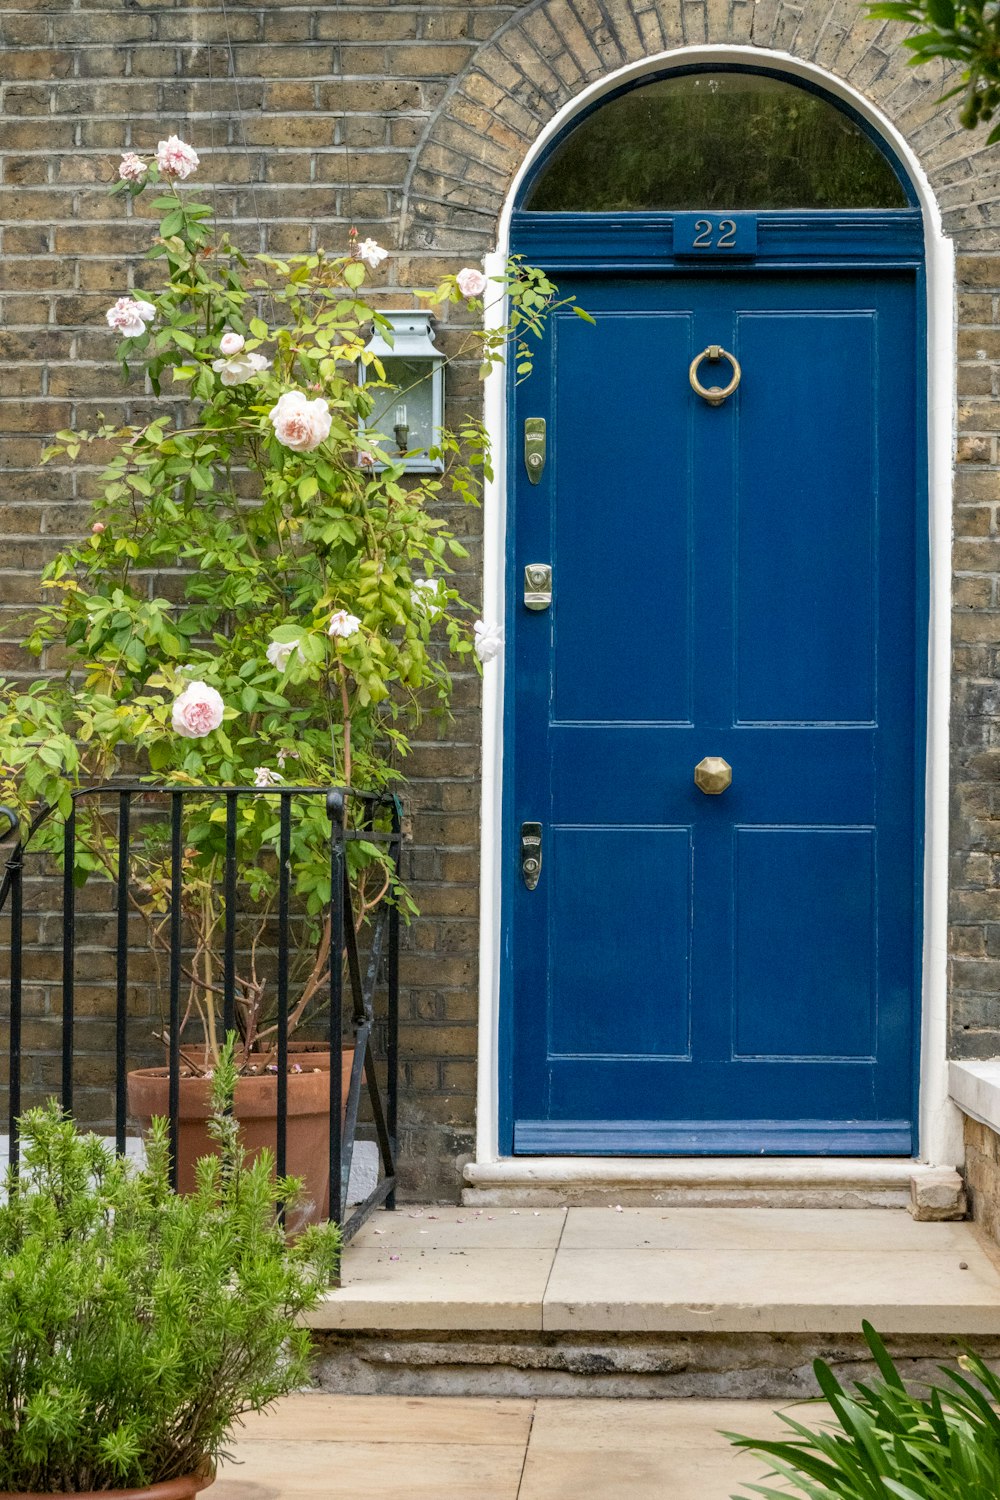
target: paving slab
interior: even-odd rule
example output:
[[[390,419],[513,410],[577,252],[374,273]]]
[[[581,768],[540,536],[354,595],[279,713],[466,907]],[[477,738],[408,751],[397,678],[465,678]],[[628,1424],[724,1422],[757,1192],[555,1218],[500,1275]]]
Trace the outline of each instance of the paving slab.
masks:
[[[437,1206],[424,1208],[401,1208],[392,1213],[379,1214],[365,1224],[352,1243],[352,1247],[381,1250],[395,1249],[403,1246],[421,1249],[437,1248],[458,1249],[555,1249],[563,1233],[567,1211],[563,1208],[513,1210],[509,1209],[489,1210]]]
[[[766,1473],[762,1460],[733,1449],[721,1434],[725,1429],[773,1436],[781,1426],[769,1403],[724,1401],[493,1400],[331,1396],[306,1393],[286,1399],[270,1413],[249,1418],[211,1493],[218,1500],[321,1500],[337,1493],[358,1493],[377,1500],[574,1500],[585,1495],[607,1495],[623,1500],[722,1500]]]
[[[553,1261],[553,1248],[421,1248],[403,1245],[398,1249],[349,1248],[344,1259],[342,1288],[330,1293],[306,1321],[315,1328],[348,1329],[447,1330],[451,1329],[540,1330],[542,1325],[542,1299]]]
[[[971,1225],[959,1222],[918,1223],[907,1213],[896,1210],[753,1208],[610,1208],[569,1208],[560,1242],[561,1249],[589,1249],[593,1247],[734,1250],[761,1249],[778,1252],[825,1250],[906,1251],[963,1251],[974,1239]]]
[[[239,1445],[236,1464],[226,1464],[211,1491],[214,1500],[328,1500],[335,1495],[358,1495],[370,1500],[460,1500],[517,1500],[524,1461],[524,1447],[480,1444],[339,1443],[334,1446],[301,1440],[248,1442]]]
[[[543,1329],[634,1332],[688,1331],[833,1333],[857,1331],[866,1317],[884,1334],[1000,1334],[1000,1271],[971,1234],[962,1251],[781,1250],[779,1244],[770,1249],[708,1250],[608,1247],[602,1251],[561,1248],[556,1255],[545,1296]]]
[[[237,1443],[309,1439],[313,1443],[458,1443],[507,1446],[527,1443],[532,1424],[534,1403],[529,1400],[476,1398],[365,1397],[306,1392],[279,1402],[269,1412],[247,1414],[237,1433]]]

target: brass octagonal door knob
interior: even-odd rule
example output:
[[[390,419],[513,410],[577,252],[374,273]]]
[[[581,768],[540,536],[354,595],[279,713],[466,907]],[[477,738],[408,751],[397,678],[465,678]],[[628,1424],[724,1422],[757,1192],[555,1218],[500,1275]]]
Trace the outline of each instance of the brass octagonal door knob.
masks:
[[[732,781],[732,768],[726,760],[720,757],[710,756],[702,759],[694,769],[694,781],[702,792],[708,795],[719,795],[729,787]]]

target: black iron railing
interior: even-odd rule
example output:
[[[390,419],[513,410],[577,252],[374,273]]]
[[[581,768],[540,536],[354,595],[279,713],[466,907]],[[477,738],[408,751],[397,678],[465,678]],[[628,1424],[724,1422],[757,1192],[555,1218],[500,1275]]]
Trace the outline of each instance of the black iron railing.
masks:
[[[277,798],[279,806],[275,956],[277,1118],[274,1160],[279,1177],[286,1173],[288,1100],[292,812],[295,799],[323,797],[330,826],[329,987],[326,1038],[330,1048],[329,1217],[342,1224],[346,1241],[378,1206],[395,1207],[398,1081],[399,907],[392,894],[401,859],[401,808],[396,795],[310,787],[184,787],[115,782],[77,791],[63,826],[61,940],[61,1106],[71,1114],[74,1102],[76,1014],[77,808],[87,798],[111,799],[117,819],[115,978],[114,1133],[117,1152],[125,1153],[128,1127],[129,880],[137,808],[148,812],[152,799],[166,799],[169,810],[169,961],[167,1034],[168,1106],[173,1175],[176,1184],[182,1041],[183,897],[185,804],[195,798],[213,798],[225,805],[223,981],[222,1020],[224,1033],[235,1031],[238,943],[237,811],[240,798]],[[17,839],[0,881],[0,915],[9,918],[9,1062],[8,1097],[10,1162],[16,1171],[18,1160],[18,1122],[22,1109],[24,986],[31,979],[32,945],[25,940],[24,861],[41,826],[60,815],[52,808],[42,811],[25,831],[12,809],[0,807],[7,822],[6,839]],[[386,848],[389,876],[384,893],[367,916],[363,953],[358,939],[346,846],[357,839]],[[376,1186],[345,1220],[351,1169],[364,1099],[367,1103],[366,1128],[378,1144],[380,1174]],[[353,1035],[353,1063],[345,1102],[340,1062],[342,1045]],[[384,996],[384,1015],[376,1017],[376,998]],[[380,1027],[381,1057],[372,1043]]]

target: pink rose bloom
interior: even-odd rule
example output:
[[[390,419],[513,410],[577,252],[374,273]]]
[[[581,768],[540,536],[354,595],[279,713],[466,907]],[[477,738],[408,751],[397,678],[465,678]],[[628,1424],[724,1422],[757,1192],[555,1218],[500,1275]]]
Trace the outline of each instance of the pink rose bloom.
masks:
[[[354,252],[355,256],[360,259],[372,270],[376,269],[383,260],[387,258],[389,252],[378,245],[374,239],[368,238],[358,244]]]
[[[245,341],[244,336],[232,331],[226,331],[220,341],[220,352],[228,358],[240,353],[244,349]]]
[[[224,703],[219,691],[201,681],[193,681],[176,698],[172,707],[172,727],[177,734],[190,738],[203,738],[220,727],[224,716]]]
[[[364,450],[358,453],[358,462],[361,467],[368,468],[374,468],[376,463],[375,457],[373,453],[367,450]]]
[[[156,158],[156,165],[164,176],[181,180],[185,179],[199,166],[199,157],[194,149],[182,141],[174,134],[158,143]]]
[[[474,643],[476,654],[481,662],[487,663],[498,655],[503,643],[503,629],[498,625],[487,625],[481,620],[474,623]]]
[[[347,639],[359,630],[361,623],[360,619],[345,610],[341,609],[334,612],[331,617],[328,628],[328,634],[334,638]]]
[[[102,534],[105,530],[105,523],[96,520],[93,524],[91,529],[93,534],[98,535]]]
[[[311,451],[316,448],[329,436],[332,420],[326,399],[320,398],[309,400],[300,390],[284,393],[268,414],[277,439],[282,445],[299,452]]]
[[[486,290],[488,283],[486,276],[478,269],[466,267],[457,274],[456,280],[459,290],[465,298],[481,297]]]
[[[123,154],[119,167],[118,174],[120,179],[129,182],[142,182],[148,172],[148,165],[135,153],[130,151]]]
[[[152,304],[141,299],[135,299],[128,297],[122,297],[106,312],[106,319],[109,326],[126,337],[132,338],[140,336],[145,330],[145,325],[155,317],[155,308]]]

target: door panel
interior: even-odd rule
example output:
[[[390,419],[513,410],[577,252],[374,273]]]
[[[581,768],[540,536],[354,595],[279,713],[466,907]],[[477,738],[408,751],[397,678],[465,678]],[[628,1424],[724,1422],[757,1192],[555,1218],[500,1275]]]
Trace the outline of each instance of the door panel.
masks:
[[[870,722],[874,715],[873,653],[877,604],[877,553],[873,545],[877,466],[871,405],[876,312],[753,313],[739,318],[738,345],[750,371],[769,370],[769,379],[747,382],[739,414],[737,498],[737,719],[742,722]],[[776,349],[787,351],[787,360],[769,368]]]
[[[509,531],[504,1013],[513,1061],[505,1149],[530,1152],[910,1152],[915,998],[917,707],[924,648],[917,646],[919,537],[925,535],[916,476],[917,331],[912,273],[559,278],[598,319],[594,329],[566,311],[553,318],[531,377],[516,388],[514,453],[528,415],[548,422],[548,464],[537,487],[515,463]],[[715,409],[692,392],[689,361],[710,343],[732,350],[744,367],[740,390]],[[516,833],[525,819],[543,823],[543,873],[534,892],[519,879]],[[532,614],[520,602],[527,562],[552,563],[554,590],[551,610]],[[693,767],[706,755],[731,763],[733,784],[719,797],[697,790]]]
[[[573,1000],[549,1013],[549,1056],[559,1058],[642,1055],[684,1058],[689,1053],[691,830],[682,828],[570,828],[554,826],[551,833],[552,894],[550,912],[549,959],[560,975],[559,993]],[[644,941],[634,942],[634,919],[628,900],[609,899],[609,880],[613,890],[623,892],[643,887],[656,892],[656,910]],[[620,1004],[622,994],[629,994],[628,1006]]]
[[[555,319],[555,428],[572,448],[560,461],[572,466],[573,481],[555,487],[551,542],[559,559],[559,608],[551,617],[554,640],[552,716],[559,721],[690,720],[691,643],[690,596],[691,548],[687,411],[670,397],[676,368],[685,362],[691,339],[690,315],[629,313],[602,317],[594,328],[574,316]],[[622,651],[621,634],[601,615],[609,599],[628,597],[631,627],[648,639],[669,642],[672,649],[638,653]],[[661,471],[656,485],[646,489],[634,483],[646,444],[651,434]],[[636,381],[636,366],[649,373],[647,379]],[[629,415],[619,428],[610,414]]]
[[[794,828],[736,828],[734,849],[735,921],[735,1057],[788,1057],[871,1058],[874,1044],[874,831],[870,829]]]

